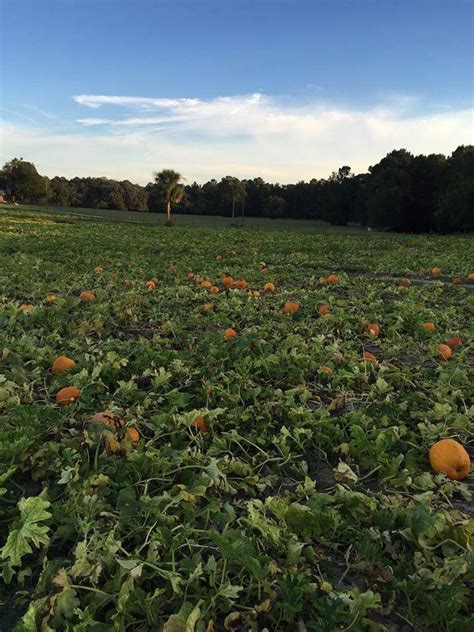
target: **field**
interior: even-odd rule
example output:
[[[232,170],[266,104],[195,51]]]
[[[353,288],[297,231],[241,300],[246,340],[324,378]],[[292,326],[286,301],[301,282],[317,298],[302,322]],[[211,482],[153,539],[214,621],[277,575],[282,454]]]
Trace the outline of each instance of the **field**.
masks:
[[[242,227],[264,231],[287,231],[310,234],[367,234],[367,229],[362,226],[354,224],[342,227],[335,227],[321,221],[294,219],[274,219],[251,217],[238,217],[233,220],[230,216],[224,216],[181,214],[173,214],[173,222],[176,226],[201,227],[218,229],[232,227],[233,222],[236,227]],[[71,207],[58,207],[31,205],[22,205],[20,210],[27,210],[44,212],[58,216],[58,222],[63,217],[78,221],[94,219],[101,221],[130,223],[150,225],[164,225],[166,221],[166,215],[162,213],[112,210],[106,209]],[[2,205],[0,209],[10,211],[17,212],[18,208],[12,205]]]
[[[474,513],[471,500],[473,474],[457,482],[433,471],[427,453],[436,440],[452,437],[474,452],[473,347],[474,282],[466,278],[474,269],[474,239],[467,237],[416,237],[404,235],[310,235],[287,232],[131,225],[68,219],[42,213],[14,210],[0,212],[0,330],[2,338],[0,377],[0,570],[0,627],[2,631],[146,632],[301,631],[471,631],[474,627],[472,610]],[[456,335],[463,339],[448,361],[440,359],[438,346]],[[78,398],[58,405],[55,394],[69,385],[81,389]],[[67,356],[76,363],[68,372],[52,372],[56,357]],[[247,288],[224,287],[223,274],[248,282]],[[195,278],[209,279],[220,291],[214,294]],[[367,332],[368,323],[379,324],[380,336]],[[80,298],[81,291],[94,292],[93,303]],[[300,306],[288,314],[283,307],[289,301]],[[329,274],[337,274],[339,283],[325,283]],[[237,336],[225,338],[225,329],[233,328]],[[442,269],[438,277],[428,272],[436,265]],[[363,358],[363,352],[372,353],[375,363]]]

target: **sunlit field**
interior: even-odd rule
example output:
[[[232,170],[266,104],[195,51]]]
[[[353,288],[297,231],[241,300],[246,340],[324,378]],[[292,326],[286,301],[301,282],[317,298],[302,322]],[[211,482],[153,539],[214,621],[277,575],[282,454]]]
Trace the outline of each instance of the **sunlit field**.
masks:
[[[474,448],[473,424],[474,240],[468,236],[417,236],[369,233],[361,228],[298,230],[286,220],[246,220],[244,230],[217,223],[189,226],[178,214],[172,227],[84,219],[71,214],[0,209],[0,554],[0,630],[34,630],[167,632],[278,631],[472,631],[473,475],[468,473]],[[129,213],[92,210],[114,221]],[[140,220],[151,221],[162,216],[140,213]],[[430,451],[442,439],[456,440]]]

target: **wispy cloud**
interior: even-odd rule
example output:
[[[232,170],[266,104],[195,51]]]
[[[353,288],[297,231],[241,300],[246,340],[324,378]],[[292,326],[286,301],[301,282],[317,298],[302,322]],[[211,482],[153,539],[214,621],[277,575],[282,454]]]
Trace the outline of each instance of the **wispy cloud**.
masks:
[[[22,123],[4,123],[2,157],[6,159],[19,154],[35,161],[40,172],[50,175],[105,175],[118,178],[129,178],[145,184],[155,170],[169,166],[177,169],[189,179],[201,181],[231,173],[240,177],[262,176],[271,181],[287,182],[315,177],[325,177],[342,164],[350,164],[356,172],[364,171],[393,148],[405,147],[415,153],[450,153],[460,144],[473,143],[473,111],[469,109],[445,109],[423,104],[416,96],[384,95],[371,107],[363,108],[346,107],[315,99],[300,103],[289,98],[279,99],[257,93],[244,95],[225,96],[207,100],[192,98],[156,98],[131,96],[80,95],[73,98],[83,108],[101,109],[101,117],[83,117],[67,132],[44,125],[32,127]]]

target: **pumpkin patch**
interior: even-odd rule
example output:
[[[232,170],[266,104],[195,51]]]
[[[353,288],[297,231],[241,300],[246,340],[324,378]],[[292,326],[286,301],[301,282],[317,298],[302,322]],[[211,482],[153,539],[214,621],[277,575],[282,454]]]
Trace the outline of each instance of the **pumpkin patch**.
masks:
[[[123,629],[132,632],[282,630],[429,630],[470,629],[469,595],[472,433],[472,283],[466,276],[472,265],[472,237],[365,233],[341,234],[335,226],[312,234],[277,229],[282,220],[268,221],[273,230],[222,229],[84,221],[61,225],[53,214],[20,208],[0,213],[0,508],[1,630],[5,627],[3,610],[14,613],[16,628],[74,631]],[[97,293],[97,300],[78,299],[84,287]]]

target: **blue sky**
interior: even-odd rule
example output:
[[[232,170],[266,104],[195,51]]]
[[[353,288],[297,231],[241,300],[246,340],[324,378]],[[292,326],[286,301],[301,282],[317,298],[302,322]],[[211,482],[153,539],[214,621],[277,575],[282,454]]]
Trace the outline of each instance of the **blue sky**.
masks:
[[[458,144],[472,142],[473,60],[472,34],[474,3],[462,0],[351,0],[343,1],[257,0],[1,0],[2,41],[0,114],[3,129],[0,153],[2,161],[19,154],[34,161],[42,174],[102,175],[147,182],[155,170],[169,166],[198,181],[231,173],[240,177],[263,176],[269,180],[290,181],[326,176],[344,162],[361,172],[394,147],[404,146],[415,152],[451,152]]]

